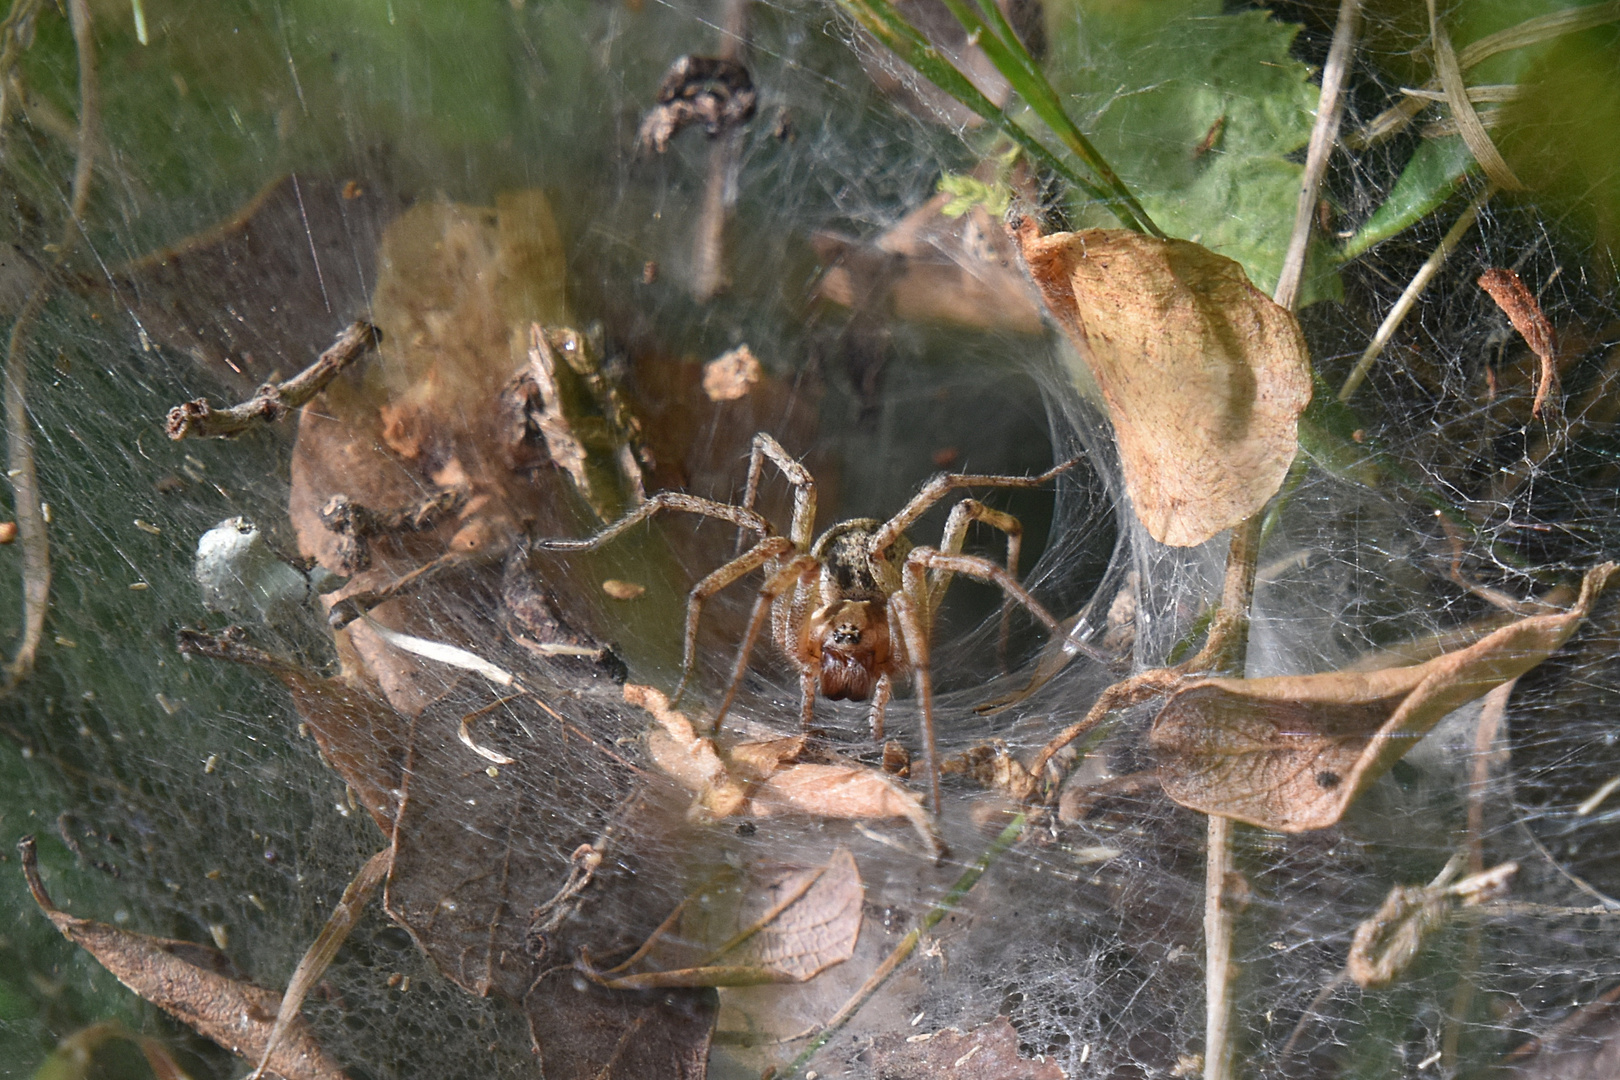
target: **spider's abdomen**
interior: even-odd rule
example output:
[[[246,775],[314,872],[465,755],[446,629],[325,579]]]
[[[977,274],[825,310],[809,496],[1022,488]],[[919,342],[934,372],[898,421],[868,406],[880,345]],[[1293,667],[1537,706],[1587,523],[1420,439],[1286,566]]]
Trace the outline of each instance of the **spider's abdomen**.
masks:
[[[900,582],[896,566],[912,547],[910,541],[903,536],[894,544],[888,560],[875,565],[871,553],[872,540],[882,523],[874,519],[859,518],[846,520],[828,529],[815,542],[809,553],[821,564],[822,596],[825,601],[835,598],[882,601],[899,590]]]

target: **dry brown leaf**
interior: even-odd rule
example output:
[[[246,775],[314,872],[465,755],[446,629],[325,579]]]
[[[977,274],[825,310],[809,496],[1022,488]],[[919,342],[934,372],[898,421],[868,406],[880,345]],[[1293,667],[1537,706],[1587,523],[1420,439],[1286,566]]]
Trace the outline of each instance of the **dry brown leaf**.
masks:
[[[1535,298],[1512,269],[1490,268],[1477,279],[1478,286],[1489,294],[1540,361],[1540,375],[1531,411],[1533,417],[1539,417],[1548,398],[1557,389],[1557,341],[1555,332]]]
[[[1204,679],[1177,692],[1158,714],[1149,736],[1165,792],[1184,806],[1279,831],[1298,832],[1335,825],[1351,802],[1389,768],[1446,714],[1533,668],[1562,646],[1585,618],[1617,567],[1607,562],[1587,572],[1577,602],[1565,612],[1527,617],[1493,632],[1471,646],[1417,665],[1370,672],[1349,671],[1255,679]]]
[[[1310,356],[1295,317],[1252,286],[1239,264],[1184,240],[1160,240],[1125,230],[1096,230],[1040,236],[1034,223],[1025,221],[1018,234],[1026,263],[1051,313],[1083,357],[1104,398],[1119,446],[1127,489],[1139,517],[1154,539],[1171,546],[1195,546],[1253,515],[1277,491],[1297,452],[1297,420],[1311,398]]]
[[[703,964],[681,969],[633,974],[608,980],[605,984],[615,989],[740,986],[804,982],[853,956],[862,921],[864,889],[855,860],[846,848],[837,849],[825,867],[785,872],[752,897],[754,907],[764,907],[742,931],[715,951]]]
[[[1020,1056],[1018,1033],[1007,1017],[1001,1016],[966,1033],[950,1028],[921,1037],[895,1033],[878,1036],[866,1058],[872,1073],[890,1080],[1064,1080],[1065,1074],[1056,1063],[1040,1058],[1032,1060]]]
[[[38,874],[33,840],[27,837],[20,846],[24,874],[36,903],[64,936],[87,951],[128,988],[233,1053],[256,1062],[266,1048],[281,1000],[280,995],[229,975],[230,962],[218,951],[194,943],[155,938],[69,915],[54,906]],[[343,1080],[345,1074],[318,1044],[302,1018],[293,1018],[269,1063],[270,1072],[290,1080]]]
[[[327,765],[340,776],[386,836],[392,834],[408,739],[409,721],[383,701],[338,679],[323,679],[249,644],[240,630],[229,630],[217,635],[185,630],[179,634],[179,651],[254,667],[275,674],[288,687],[298,712]]]
[[[659,768],[696,797],[692,811],[718,818],[737,816],[764,817],[779,813],[801,813],[819,817],[855,820],[904,818],[911,823],[933,854],[944,851],[933,822],[918,796],[892,775],[860,765],[797,763],[795,759],[805,746],[802,736],[739,744],[724,755],[712,739],[698,736],[687,716],[670,708],[666,697],[655,688],[627,683],[624,688],[625,701],[652,713],[656,725],[648,735],[650,754]]]

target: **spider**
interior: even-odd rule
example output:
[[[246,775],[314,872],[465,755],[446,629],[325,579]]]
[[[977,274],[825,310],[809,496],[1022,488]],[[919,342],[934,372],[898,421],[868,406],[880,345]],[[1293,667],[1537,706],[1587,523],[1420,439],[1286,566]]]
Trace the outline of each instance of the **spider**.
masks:
[[[1016,580],[1023,528],[1016,518],[967,497],[952,507],[938,548],[914,545],[905,531],[953,490],[975,487],[1032,488],[1047,483],[1077,463],[1078,457],[1032,477],[938,473],[889,521],[861,517],[840,522],[815,537],[816,484],[808,469],[765,432],[754,437],[742,506],[675,492],[661,492],[587,539],[540,541],[539,548],[556,551],[595,550],[648,518],[665,511],[684,511],[728,522],[740,528],[739,550],[750,533],[753,545],[696,583],[690,590],[685,628],[682,679],[671,703],[679,700],[693,676],[699,618],[705,600],[760,568],[764,575],[728,687],[712,725],[716,734],[733,701],[767,617],[775,644],[800,672],[802,724],[811,727],[817,693],[833,700],[870,701],[869,718],[875,740],[882,741],[884,716],[896,679],[910,672],[923,715],[925,754],[934,813],[941,812],[940,779],[935,747],[929,640],[937,610],[955,573],[999,586],[1004,593],[1001,634],[1005,644],[1011,600],[1021,604],[1054,634],[1062,634],[1056,619]],[[754,509],[766,461],[772,462],[794,489],[794,507],[786,537]],[[975,520],[1007,536],[1006,566],[961,551],[969,525]]]

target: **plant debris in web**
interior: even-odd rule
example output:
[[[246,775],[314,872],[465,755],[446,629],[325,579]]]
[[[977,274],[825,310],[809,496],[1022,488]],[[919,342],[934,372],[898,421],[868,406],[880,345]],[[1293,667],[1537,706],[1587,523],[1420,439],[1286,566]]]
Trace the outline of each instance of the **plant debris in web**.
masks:
[[[1475,644],[1418,665],[1369,672],[1351,671],[1254,679],[1205,679],[1178,690],[1158,714],[1149,736],[1165,792],[1182,805],[1287,833],[1323,828],[1336,824],[1348,806],[1448,713],[1534,668],[1564,645],[1584,621],[1617,568],[1607,562],[1586,572],[1577,602],[1566,612],[1528,617],[1490,633]]]

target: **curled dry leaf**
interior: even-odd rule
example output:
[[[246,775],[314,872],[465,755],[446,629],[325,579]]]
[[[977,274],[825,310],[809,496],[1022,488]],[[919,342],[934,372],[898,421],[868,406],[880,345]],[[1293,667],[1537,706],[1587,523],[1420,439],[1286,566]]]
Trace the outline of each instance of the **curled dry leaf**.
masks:
[[[1064,1080],[1065,1073],[1058,1065],[1043,1058],[1028,1059],[1021,1056],[1017,1031],[1006,1016],[1000,1016],[966,1033],[951,1028],[923,1036],[910,1036],[897,1032],[879,1036],[865,1057],[874,1074],[892,1080]]]
[[[1549,396],[1555,393],[1558,385],[1557,370],[1557,342],[1554,330],[1534,297],[1512,269],[1491,268],[1479,277],[1477,283],[1495,302],[1540,361],[1540,376],[1532,407],[1532,417],[1539,417]]]
[[[670,708],[667,698],[655,688],[626,683],[624,700],[653,714],[655,726],[648,734],[649,752],[659,768],[696,797],[692,811],[714,817],[745,816],[761,817],[790,812],[820,817],[859,820],[906,818],[934,855],[944,851],[939,836],[918,795],[883,771],[848,763],[819,764],[796,761],[806,744],[802,736],[739,744],[723,752],[712,739],[698,736],[688,717]]]
[[[652,463],[642,443],[639,424],[586,337],[568,328],[546,328],[535,322],[530,329],[529,363],[504,390],[502,404],[516,421],[508,444],[520,448],[542,440],[551,461],[566,473],[601,521],[613,521],[645,498],[642,463]],[[512,454],[515,467],[526,464],[519,452]]]
[[[1012,755],[1004,741],[993,739],[991,743],[976,746],[943,762],[941,768],[942,773],[964,775],[986,789],[1003,793],[1015,802],[1023,803],[1035,795],[1036,781],[1020,761]]]
[[[63,935],[89,952],[125,986],[231,1052],[257,1063],[267,1046],[280,1004],[280,995],[232,976],[229,961],[214,949],[188,942],[155,938],[69,915],[55,907],[38,874],[33,838],[27,838],[19,845],[26,882],[37,904]],[[301,1018],[293,1016],[268,1063],[270,1072],[290,1080],[343,1080],[344,1072],[323,1050]]]
[[[865,891],[854,859],[848,849],[838,848],[825,867],[791,870],[779,875],[749,897],[764,909],[738,933],[718,948],[702,963],[691,967],[626,975],[607,980],[604,984],[615,989],[649,989],[671,987],[715,987],[804,982],[853,956],[861,925]]]
[[[1128,493],[1143,524],[1157,541],[1172,546],[1195,546],[1250,517],[1277,491],[1297,451],[1297,421],[1311,398],[1310,364],[1305,339],[1293,315],[1252,286],[1239,264],[1188,241],[1157,239],[1121,229],[1042,235],[1027,219],[1017,233],[1024,259],[1049,311],[1084,359],[1104,398],[1117,439]]]
[[[1427,937],[1443,925],[1459,897],[1465,906],[1502,893],[1507,879],[1517,872],[1517,864],[1508,862],[1446,887],[1442,882],[1453,871],[1451,866],[1433,886],[1394,886],[1375,914],[1357,925],[1349,952],[1346,969],[1351,978],[1364,989],[1384,987],[1393,983],[1417,955]]]
[[[1335,825],[1351,802],[1448,713],[1533,668],[1568,641],[1616,570],[1615,563],[1606,563],[1587,571],[1576,603],[1565,612],[1527,617],[1493,632],[1471,646],[1413,666],[1369,672],[1349,671],[1255,679],[1206,679],[1189,685],[1172,696],[1155,720],[1149,736],[1165,792],[1184,806],[1279,831],[1298,832]]]

